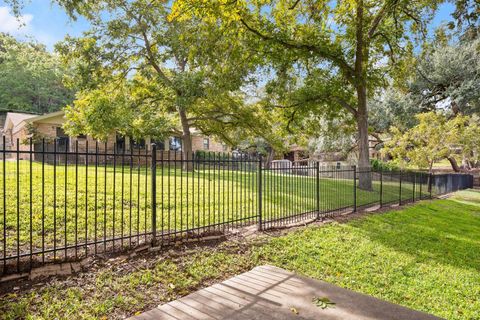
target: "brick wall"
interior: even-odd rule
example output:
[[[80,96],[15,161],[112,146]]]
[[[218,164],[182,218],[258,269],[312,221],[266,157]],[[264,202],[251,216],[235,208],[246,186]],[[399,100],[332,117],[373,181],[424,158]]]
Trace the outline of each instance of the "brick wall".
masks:
[[[20,130],[16,131],[16,132],[11,134],[11,142],[10,146],[11,150],[17,150],[17,140],[19,144],[18,147],[19,152],[20,151],[29,151],[30,147],[29,144],[24,143],[25,141],[28,137],[28,133],[25,127]],[[23,153],[19,154],[19,158],[20,160],[29,159],[29,155],[27,154],[21,154]],[[12,152],[9,157],[7,154],[7,158],[13,156]]]
[[[226,152],[230,150],[224,148],[224,146],[221,142],[214,140],[216,139],[209,138],[202,136],[192,136],[192,148],[194,152],[198,150],[202,150],[214,152]],[[204,143],[204,138],[210,139],[209,140],[209,148],[205,150]]]
[[[62,127],[64,120],[63,116],[50,118],[46,121],[35,122],[35,126],[39,135],[45,137],[46,144],[45,151],[54,151],[53,139],[57,138],[57,128]],[[120,157],[122,152],[118,147],[115,151],[116,135],[112,133],[108,138],[105,146],[105,141],[98,141],[98,149],[99,153],[109,153],[106,160],[104,156],[99,158],[94,155],[89,155],[88,158],[89,163],[95,162],[98,158],[99,162],[112,162],[114,151]],[[88,153],[96,153],[97,140],[90,136],[76,136],[74,137],[69,137],[68,148],[68,152],[75,152],[78,143],[78,153],[86,153],[88,144]],[[230,150],[224,147],[224,144],[212,138],[207,138],[209,141],[208,149],[205,148],[204,141],[205,137],[201,135],[192,135],[192,148],[194,152],[200,150],[214,152],[229,152]],[[28,151],[29,147],[28,143],[24,143],[28,136],[27,128],[25,126],[13,135],[13,141],[8,147],[16,151],[16,138],[20,140],[19,150]],[[146,151],[150,153],[150,138],[145,139],[145,148],[130,150],[131,143],[127,137],[125,144],[125,155],[127,156],[133,153],[138,158],[142,158],[137,155],[145,155]],[[41,151],[42,147],[41,142],[37,142],[34,147],[34,151]],[[170,159],[181,158],[180,153],[171,152]],[[79,155],[79,163],[85,163],[87,160],[85,155]],[[158,159],[162,158],[168,159],[167,153],[158,154]],[[21,154],[19,159],[29,159],[29,154]],[[167,138],[164,145],[168,151],[168,139]]]

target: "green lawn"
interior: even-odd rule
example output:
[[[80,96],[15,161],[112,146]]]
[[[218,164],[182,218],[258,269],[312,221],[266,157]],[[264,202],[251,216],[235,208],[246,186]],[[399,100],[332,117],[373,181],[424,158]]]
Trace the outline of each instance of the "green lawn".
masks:
[[[345,224],[333,224],[326,227],[311,227],[274,240],[267,245],[256,250],[256,259],[268,262],[278,266],[399,304],[450,319],[480,319],[480,191],[464,191],[457,193],[455,197],[445,200],[426,201],[403,210],[372,216]]]
[[[74,318],[83,319],[121,318],[156,306],[203,287],[249,269],[256,265],[271,264],[399,304],[449,319],[480,319],[480,191],[463,191],[448,199],[421,202],[398,211],[370,215],[344,224],[334,223],[323,226],[311,226],[277,237],[268,236],[246,242],[227,242],[215,247],[201,247],[181,253],[175,251],[132,258],[126,261],[118,259],[101,266],[95,271],[71,277],[67,281],[57,280],[16,293],[7,294],[0,298],[0,317],[7,319],[23,318],[30,319]]]
[[[59,247],[92,240],[123,236],[151,230],[151,173],[149,167],[132,165],[99,167],[79,165],[79,167],[59,165],[55,168],[47,163],[44,167],[39,163],[32,163],[30,189],[30,161],[20,161],[18,170],[15,162],[6,162],[5,204],[0,201],[0,231],[4,228],[4,207],[6,214],[7,252],[12,255],[17,249],[17,232],[20,239],[20,252],[28,252],[30,237],[30,212],[32,217],[32,246],[34,251],[42,249],[42,244],[47,248],[52,248],[54,243]],[[248,171],[246,167],[241,171],[200,166],[194,173],[186,173],[178,168],[158,167],[157,172],[157,227],[158,233],[197,228],[232,221],[244,220],[248,223],[256,223],[258,213],[258,176],[256,170]],[[316,210],[316,177],[298,176],[264,171],[262,203],[264,220],[286,217],[295,214]],[[353,184],[351,173],[340,173],[332,175],[322,175],[320,182],[320,210],[326,211],[353,206]],[[383,202],[399,201],[399,184],[386,176],[383,185]],[[358,206],[379,200],[379,183],[375,180],[373,192],[357,189],[357,202]],[[412,183],[403,183],[402,199],[412,198]],[[0,184],[0,193],[3,198],[4,186]],[[0,244],[4,240],[0,232]],[[419,197],[419,190],[417,186],[416,192]],[[33,202],[30,208],[30,196]],[[17,190],[17,180],[20,184]]]

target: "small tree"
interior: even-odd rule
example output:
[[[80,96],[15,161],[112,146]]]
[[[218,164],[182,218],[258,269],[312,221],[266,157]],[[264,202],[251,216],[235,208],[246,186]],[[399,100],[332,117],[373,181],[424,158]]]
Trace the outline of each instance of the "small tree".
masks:
[[[429,112],[416,115],[419,124],[402,133],[398,128],[392,127],[390,131],[392,136],[390,140],[386,142],[383,150],[383,154],[392,156],[394,160],[402,166],[404,166],[409,163],[432,172],[433,164],[437,161],[444,159],[453,159],[460,156],[470,159],[470,163],[477,158],[480,145],[478,138],[480,131],[479,123],[476,117],[460,116],[451,119],[447,119],[444,115],[434,112]]]
[[[461,144],[460,154],[462,158],[463,165],[465,169],[470,169],[479,167],[480,163],[480,144],[479,140],[480,134],[480,118],[476,115],[469,117],[457,117],[459,124],[458,136],[458,140]]]

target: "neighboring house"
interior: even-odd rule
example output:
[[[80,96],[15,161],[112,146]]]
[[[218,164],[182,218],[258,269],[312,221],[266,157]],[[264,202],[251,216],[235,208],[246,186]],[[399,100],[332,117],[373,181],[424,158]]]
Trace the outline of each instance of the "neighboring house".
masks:
[[[369,139],[369,153],[370,159],[381,159],[381,155],[380,148],[379,149],[380,144],[379,143],[375,137],[370,136]]]
[[[0,136],[3,136],[3,130],[4,128],[7,115],[7,113],[15,113],[20,115],[21,116],[26,115],[30,115],[35,116],[39,114],[32,112],[27,112],[5,109],[0,109]]]
[[[312,153],[306,148],[294,144],[290,146],[290,147],[288,152],[283,155],[283,159],[292,161],[293,162],[303,162],[307,160],[314,160],[319,162],[324,165],[338,165],[339,163],[342,165],[348,165],[356,163],[358,155],[357,154],[356,149],[352,149],[352,151],[347,154],[341,151],[317,152]],[[377,147],[377,140],[373,137],[369,137],[369,153],[370,159],[379,159],[381,155]]]
[[[289,151],[285,154],[283,158],[286,160],[289,160],[293,162],[302,160],[307,159],[309,158],[308,151],[307,149],[296,145],[292,145],[289,149]]]
[[[3,136],[5,137],[5,141],[7,149],[12,149],[12,150],[16,149],[16,143],[17,139],[22,140],[26,138],[28,133],[24,130],[21,130],[24,126],[25,121],[31,118],[37,117],[38,115],[33,114],[10,112],[8,112],[5,117],[3,131]]]
[[[95,152],[97,147],[97,141],[90,136],[80,135],[75,137],[69,136],[63,131],[63,125],[66,121],[64,111],[59,111],[41,115],[8,112],[6,116],[3,134],[5,136],[7,149],[25,151],[29,151],[30,147],[28,140],[33,131],[36,136],[44,138],[46,149],[50,152],[54,147],[58,151],[63,152],[68,151],[75,152],[78,144],[78,152]],[[98,142],[98,150],[104,152],[106,144],[108,153],[113,153],[114,151],[119,154],[140,153],[150,150],[152,140],[148,137],[139,141],[134,141],[128,137],[126,137],[113,133],[107,138],[107,141]],[[192,129],[192,146],[194,152],[200,150],[216,152],[221,152],[228,151],[228,147],[224,144],[209,137],[202,135],[198,130]],[[158,151],[182,151],[182,146],[181,137],[173,136],[163,141],[155,141]],[[34,151],[41,151],[43,147],[43,143],[36,140],[32,147]],[[20,153],[20,159],[29,159],[29,153]],[[57,141],[56,146],[52,141]]]

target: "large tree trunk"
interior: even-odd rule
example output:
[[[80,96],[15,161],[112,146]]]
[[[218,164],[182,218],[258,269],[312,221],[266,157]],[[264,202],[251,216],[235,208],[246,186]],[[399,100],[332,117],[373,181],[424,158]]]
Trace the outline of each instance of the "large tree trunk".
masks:
[[[271,164],[275,156],[275,150],[271,147],[269,147],[269,149],[267,157],[265,158],[264,165],[265,169],[269,169],[271,168]]]
[[[447,158],[451,165],[453,170],[455,171],[453,172],[459,172],[461,171],[460,168],[457,163],[456,159],[453,157],[449,157]]]
[[[433,182],[432,177],[433,179],[433,163],[434,161],[432,160],[429,165],[429,173],[427,182],[428,184],[428,192],[430,193],[432,190],[433,185],[432,187]]]
[[[182,146],[183,158],[185,161],[182,168],[186,171],[193,171],[193,160],[192,162],[193,157],[192,138],[191,136],[190,127],[186,113],[184,109],[178,106],[178,112],[180,117],[182,129]]]
[[[357,1],[356,20],[356,46],[355,69],[357,101],[357,110],[356,115],[358,135],[358,145],[359,153],[358,166],[361,170],[358,176],[359,178],[358,188],[365,190],[372,190],[372,182],[370,170],[364,170],[370,167],[369,152],[368,129],[367,102],[366,79],[366,68],[368,60],[368,51],[363,30],[364,16],[364,5],[362,0]]]
[[[358,164],[358,168],[361,169],[359,173],[359,181],[358,188],[365,190],[372,190],[372,183],[371,174],[369,170],[364,170],[370,167],[369,150],[368,127],[367,105],[366,92],[366,87],[360,84],[357,88],[357,96],[358,100],[357,117],[358,143],[359,155]]]

